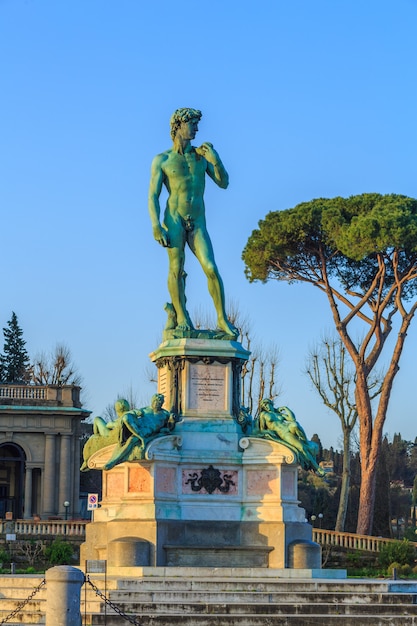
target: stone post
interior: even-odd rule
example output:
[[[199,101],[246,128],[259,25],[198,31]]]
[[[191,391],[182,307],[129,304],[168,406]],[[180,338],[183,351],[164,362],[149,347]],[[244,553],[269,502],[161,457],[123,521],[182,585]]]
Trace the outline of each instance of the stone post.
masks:
[[[45,576],[47,593],[46,596],[46,619],[45,626],[81,626],[82,622],[80,609],[81,589],[84,582],[84,574],[77,568],[70,566],[58,566],[48,569]]]
[[[71,506],[70,511],[72,511],[72,516],[79,517],[79,506],[80,484],[80,479],[79,462],[77,462],[80,458],[80,442],[78,433],[77,429],[75,435],[72,439],[73,446],[72,459],[73,459],[72,464],[73,469],[72,480],[72,500],[70,497]]]

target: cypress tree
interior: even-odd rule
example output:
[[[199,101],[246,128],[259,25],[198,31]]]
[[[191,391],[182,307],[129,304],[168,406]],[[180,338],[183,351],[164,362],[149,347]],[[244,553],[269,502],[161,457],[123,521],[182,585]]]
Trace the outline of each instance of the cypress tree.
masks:
[[[26,377],[29,366],[29,357],[25,347],[26,341],[23,340],[23,332],[19,325],[15,312],[12,312],[12,318],[7,322],[7,326],[3,328],[4,342],[3,354],[0,355],[0,371],[1,381],[7,383],[13,383],[26,382]]]

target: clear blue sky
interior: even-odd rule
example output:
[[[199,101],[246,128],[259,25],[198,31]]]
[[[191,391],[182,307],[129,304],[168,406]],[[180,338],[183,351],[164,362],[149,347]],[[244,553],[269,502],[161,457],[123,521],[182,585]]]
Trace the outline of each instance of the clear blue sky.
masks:
[[[119,0],[0,0],[0,148],[1,266],[0,327],[16,312],[31,355],[63,342],[69,346],[84,380],[84,405],[96,415],[132,386],[141,404],[146,404],[153,390],[146,381],[147,355],[158,346],[165,321],[167,255],[152,239],[147,207],[150,163],[154,155],[170,147],[169,118],[175,108],[186,106],[202,109],[203,117],[195,144],[211,140],[229,171],[231,183],[225,192],[208,181],[206,199],[209,229],[228,297],[251,319],[257,341],[277,343],[280,350],[281,403],[291,407],[310,436],[317,431],[324,445],[338,445],[339,423],[322,405],[302,372],[308,348],[332,328],[326,300],[310,286],[275,283],[251,286],[244,277],[241,254],[249,235],[268,211],[287,208],[316,197],[346,196],[365,192],[400,193],[417,198],[416,156],[417,48],[417,0],[279,0],[194,2]],[[414,391],[416,384],[415,352],[417,325],[415,320],[401,364],[386,425],[386,433],[398,432],[410,439],[417,435]],[[190,311],[212,307],[200,267],[188,257],[188,302]]]

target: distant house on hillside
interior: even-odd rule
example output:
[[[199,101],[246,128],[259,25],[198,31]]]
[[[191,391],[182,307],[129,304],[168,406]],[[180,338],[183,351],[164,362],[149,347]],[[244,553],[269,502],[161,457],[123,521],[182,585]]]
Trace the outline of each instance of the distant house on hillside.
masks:
[[[40,515],[42,520],[52,517],[77,517],[79,504],[80,460],[80,438],[81,422],[90,415],[90,411],[83,409],[80,400],[80,387],[73,385],[52,385],[8,384],[0,383],[0,518],[4,518],[6,513],[12,513],[14,518],[31,519],[35,513]]]
[[[324,472],[327,473],[334,473],[334,462],[332,461],[321,461],[319,464],[319,465]]]

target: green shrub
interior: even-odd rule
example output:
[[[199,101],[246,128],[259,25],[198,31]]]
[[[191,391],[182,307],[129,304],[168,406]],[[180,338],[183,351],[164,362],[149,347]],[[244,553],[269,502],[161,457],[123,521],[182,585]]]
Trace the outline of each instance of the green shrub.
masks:
[[[413,565],[416,557],[416,551],[414,546],[406,539],[405,540],[392,542],[383,545],[379,554],[379,562],[382,567],[386,568],[394,562],[400,565],[404,565],[406,564]]]
[[[355,568],[359,568],[361,564],[362,560],[362,555],[363,555],[362,551],[358,550],[357,551],[351,552],[347,552],[346,555],[347,566],[350,567]]]
[[[58,536],[52,543],[52,544],[45,549],[45,555],[50,564],[55,565],[66,565],[70,564],[73,558],[73,549],[70,543],[64,541]]]
[[[10,563],[11,559],[10,553],[6,550],[2,548],[0,548],[0,563],[6,564]]]
[[[394,569],[398,571],[397,572],[399,575],[401,572],[402,567],[400,563],[396,562],[392,562],[387,568],[387,572],[389,576],[393,576],[394,572]]]
[[[412,526],[413,527],[410,527],[405,530],[404,537],[412,542],[416,542],[417,538],[417,531],[416,527]]]
[[[361,567],[357,568],[348,568],[347,572],[349,577],[360,578],[375,578],[380,575],[380,572],[374,568],[370,567]]]
[[[401,566],[401,575],[405,576],[409,576],[412,572],[412,570],[411,565],[407,564]]]

